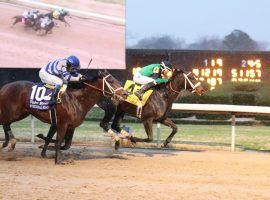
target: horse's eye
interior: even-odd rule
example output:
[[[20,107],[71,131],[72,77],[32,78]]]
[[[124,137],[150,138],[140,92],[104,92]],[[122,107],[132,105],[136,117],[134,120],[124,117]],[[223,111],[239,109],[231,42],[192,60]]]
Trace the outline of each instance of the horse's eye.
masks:
[[[115,80],[111,79],[106,80],[111,84],[114,82],[114,81]]]

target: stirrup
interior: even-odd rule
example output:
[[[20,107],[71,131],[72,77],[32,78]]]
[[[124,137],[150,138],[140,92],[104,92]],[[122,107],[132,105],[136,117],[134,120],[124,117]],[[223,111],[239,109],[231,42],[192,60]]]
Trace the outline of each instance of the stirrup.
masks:
[[[59,104],[62,102],[61,99],[62,98],[57,98],[56,103]]]
[[[138,91],[134,93],[137,98],[141,101],[143,99],[143,95],[145,94],[139,93],[138,92]]]

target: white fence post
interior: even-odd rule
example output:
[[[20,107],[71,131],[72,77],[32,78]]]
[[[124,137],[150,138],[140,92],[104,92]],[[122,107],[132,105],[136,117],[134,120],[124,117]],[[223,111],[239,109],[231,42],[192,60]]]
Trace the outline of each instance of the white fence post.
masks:
[[[31,114],[31,143],[35,143],[35,136],[34,123],[34,118]]]
[[[160,129],[160,123],[157,123],[157,148],[160,148],[161,146],[161,142]]]
[[[231,125],[232,125],[231,140],[231,151],[234,152],[235,150],[235,136],[236,138],[235,130],[236,122],[235,115],[236,114],[232,113],[232,120]]]

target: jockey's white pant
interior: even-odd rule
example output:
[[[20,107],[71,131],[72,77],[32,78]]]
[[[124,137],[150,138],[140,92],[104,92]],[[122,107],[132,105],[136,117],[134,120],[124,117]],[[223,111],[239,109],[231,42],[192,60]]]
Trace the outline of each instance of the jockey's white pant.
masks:
[[[45,83],[53,85],[63,85],[63,80],[58,77],[54,75],[52,75],[47,72],[46,71],[46,70],[42,68],[39,72],[39,76],[42,82]]]
[[[139,73],[138,71],[133,77],[133,81],[139,84],[143,85],[147,84],[151,82],[154,82],[155,80],[153,78],[141,75],[140,71]]]

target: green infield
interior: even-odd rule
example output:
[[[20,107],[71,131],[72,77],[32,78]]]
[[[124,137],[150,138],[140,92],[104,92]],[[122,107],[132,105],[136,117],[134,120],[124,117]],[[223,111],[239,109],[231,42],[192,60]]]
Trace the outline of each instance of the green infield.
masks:
[[[210,146],[220,146],[229,147],[231,143],[231,125],[202,125],[182,124],[178,124],[178,131],[174,137],[172,143],[182,144],[203,145]],[[270,139],[269,126],[250,126],[238,125],[236,128],[236,147],[243,149],[259,150],[263,151],[270,150]],[[99,121],[85,121],[81,126],[76,129],[74,137],[74,142],[84,142],[103,139],[103,132],[99,125]],[[12,125],[12,128],[16,138],[26,141],[31,139],[31,122],[30,117],[18,122],[17,122]],[[124,125],[130,129],[134,136],[139,137],[146,137],[144,129],[143,124],[139,123],[125,123]],[[37,134],[41,133],[46,134],[49,128],[49,125],[41,122],[35,118],[34,123],[34,133]],[[162,125],[161,126],[161,140],[165,140],[170,133],[170,129]],[[157,128],[155,123],[153,128],[154,132],[154,142],[156,142],[156,138]],[[0,138],[3,139],[4,135],[3,130],[1,130]]]

